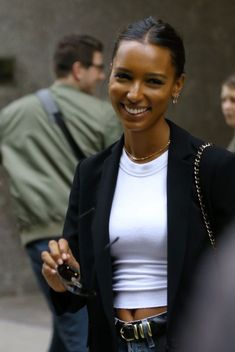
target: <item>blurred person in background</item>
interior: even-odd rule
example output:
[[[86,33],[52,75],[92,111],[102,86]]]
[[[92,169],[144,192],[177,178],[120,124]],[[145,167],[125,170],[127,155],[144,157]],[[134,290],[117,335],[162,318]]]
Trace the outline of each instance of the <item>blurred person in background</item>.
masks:
[[[41,273],[42,264],[40,255],[42,251],[47,249],[49,240],[61,236],[68,199],[74,173],[78,160],[68,141],[60,127],[49,115],[36,92],[18,99],[7,106],[1,111],[0,120],[0,144],[1,162],[7,171],[10,181],[10,190],[13,200],[21,241],[30,259],[32,267],[42,291],[51,309],[53,321],[53,332],[49,352],[86,352],[87,336],[87,312],[85,308],[74,314],[66,313],[59,317],[54,314],[49,293],[49,288]],[[69,131],[85,157],[97,153],[118,139],[121,133],[120,125],[110,104],[93,96],[98,83],[104,80],[103,47],[102,43],[95,38],[87,35],[70,34],[60,40],[54,54],[54,68],[56,76],[56,80],[48,90],[52,100],[58,108]]]
[[[230,352],[234,351],[235,341],[235,306],[234,302],[235,292],[235,258],[234,254],[235,248],[235,223],[226,231],[218,243],[219,250],[212,251],[206,255],[199,270],[198,279],[195,284],[193,297],[191,297],[192,302],[191,309],[186,318],[186,324],[184,329],[181,333],[184,343],[181,352]]]
[[[222,112],[224,116],[226,124],[233,129],[233,133],[234,135],[228,146],[228,150],[234,152],[235,152],[235,73],[231,75],[223,82],[221,90],[221,106]]]

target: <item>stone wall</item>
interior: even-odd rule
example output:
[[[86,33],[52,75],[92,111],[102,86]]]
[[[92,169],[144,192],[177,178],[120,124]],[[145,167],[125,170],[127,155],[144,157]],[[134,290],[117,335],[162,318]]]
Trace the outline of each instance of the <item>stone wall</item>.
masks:
[[[235,69],[234,33],[235,29],[234,15],[235,11],[235,2],[229,0],[219,1],[199,0],[195,1],[181,0],[175,1],[167,0],[163,1],[155,0],[90,0],[10,0],[0,0],[0,21],[1,25],[0,38],[0,57],[15,57],[16,61],[14,82],[9,85],[0,85],[0,108],[14,99],[44,86],[51,84],[54,78],[52,69],[51,60],[55,44],[60,37],[71,32],[81,32],[94,35],[103,40],[106,48],[106,63],[108,69],[113,43],[113,39],[120,28],[132,21],[151,15],[162,18],[178,28],[183,35],[187,53],[187,62],[186,69],[187,77],[184,91],[177,106],[170,109],[169,116],[179,124],[198,136],[224,146],[228,143],[231,133],[225,125],[221,115],[219,98],[221,81]],[[0,293],[11,292],[18,292],[35,288],[34,283],[25,254],[20,246],[15,228],[12,224],[13,217],[10,207],[6,176],[1,172],[1,185],[0,204],[1,208],[0,223],[1,234],[0,253],[3,264],[0,269],[0,278],[1,282]],[[98,93],[102,97],[106,97],[106,83],[103,83]]]

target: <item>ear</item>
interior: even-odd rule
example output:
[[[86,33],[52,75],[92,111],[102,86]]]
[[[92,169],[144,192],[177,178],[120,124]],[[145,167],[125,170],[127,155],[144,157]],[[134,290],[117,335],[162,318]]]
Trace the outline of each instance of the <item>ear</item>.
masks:
[[[75,80],[80,81],[80,79],[81,79],[84,68],[81,63],[80,61],[77,61],[73,63],[71,73],[72,71],[72,74]]]
[[[176,78],[175,84],[172,92],[172,97],[176,97],[177,95],[177,98],[180,94],[183,88],[185,80],[186,77],[184,73],[179,76],[181,77]]]

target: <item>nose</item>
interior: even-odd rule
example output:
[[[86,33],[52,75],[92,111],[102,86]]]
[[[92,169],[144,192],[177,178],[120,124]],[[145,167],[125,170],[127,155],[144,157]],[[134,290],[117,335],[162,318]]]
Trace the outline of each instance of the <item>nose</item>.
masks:
[[[223,110],[227,110],[230,109],[232,104],[231,105],[231,100],[229,99],[224,99],[226,100],[222,101],[222,106]]]
[[[143,97],[143,90],[141,84],[137,83],[133,83],[132,86],[131,84],[127,93],[127,98],[129,101],[134,103],[141,100]]]

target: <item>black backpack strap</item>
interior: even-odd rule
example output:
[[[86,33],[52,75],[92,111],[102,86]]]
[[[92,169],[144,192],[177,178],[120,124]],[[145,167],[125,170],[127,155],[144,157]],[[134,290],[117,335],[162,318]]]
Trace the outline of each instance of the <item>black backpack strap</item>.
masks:
[[[65,123],[63,115],[58,106],[54,100],[51,93],[49,89],[45,88],[40,90],[36,92],[36,95],[40,101],[44,109],[47,113],[49,118],[49,121],[53,123],[57,123],[57,124],[61,129],[70,146],[78,160],[82,160],[81,159],[86,157],[84,153],[80,148],[75,141],[66,124]]]

